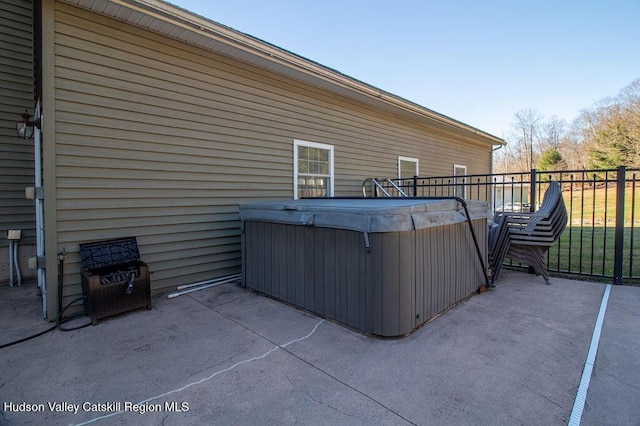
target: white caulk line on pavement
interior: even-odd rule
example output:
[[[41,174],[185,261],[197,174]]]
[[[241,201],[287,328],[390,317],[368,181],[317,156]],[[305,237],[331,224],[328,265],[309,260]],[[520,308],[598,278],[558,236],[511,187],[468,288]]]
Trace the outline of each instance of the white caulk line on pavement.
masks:
[[[608,284],[605,289],[596,323],[595,325],[590,347],[584,367],[582,376],[568,424],[570,426],[579,426],[586,401],[587,392],[589,387],[597,352],[604,319],[611,287],[611,284]]]
[[[232,370],[240,365],[259,360],[266,357],[278,349],[282,348],[283,349],[293,344],[304,340],[310,337],[325,320],[321,319],[314,327],[310,333],[302,337],[277,346],[259,356],[240,361],[229,367],[215,372],[204,378],[181,387],[147,399],[136,404],[138,405],[142,405],[151,401],[159,399],[175,393],[178,393],[198,384],[208,381],[225,372]],[[75,426],[80,426],[92,423],[96,421],[104,419],[123,413],[125,411],[121,410],[120,411],[101,416],[81,423],[75,424]]]

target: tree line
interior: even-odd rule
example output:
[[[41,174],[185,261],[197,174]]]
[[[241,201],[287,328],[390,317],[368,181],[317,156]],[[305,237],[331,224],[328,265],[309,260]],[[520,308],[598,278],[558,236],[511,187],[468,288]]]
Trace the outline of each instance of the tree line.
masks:
[[[564,170],[611,169],[621,165],[634,168],[640,168],[640,77],[621,90],[616,96],[602,99],[589,108],[582,110],[570,124],[554,115],[547,119],[537,110],[529,108],[518,111],[511,122],[509,131],[505,137],[506,146],[494,153],[494,173],[500,173],[525,171],[534,168],[541,170]]]

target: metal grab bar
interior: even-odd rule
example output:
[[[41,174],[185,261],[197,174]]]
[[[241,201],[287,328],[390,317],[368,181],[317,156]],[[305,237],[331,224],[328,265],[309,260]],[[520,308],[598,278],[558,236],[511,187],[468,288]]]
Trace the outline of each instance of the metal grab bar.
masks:
[[[367,183],[371,182],[377,188],[381,190],[383,194],[387,197],[392,197],[392,195],[384,188],[383,183],[387,183],[393,187],[398,193],[402,197],[408,197],[408,194],[397,185],[393,180],[388,178],[378,179],[373,177],[369,177],[363,181],[362,188],[363,197],[367,198],[366,187]]]
[[[371,182],[374,186],[375,187],[379,188],[387,197],[391,197],[391,195],[384,188],[376,178],[370,177],[363,181],[362,187],[362,191],[363,197],[367,198],[366,187],[367,183]]]

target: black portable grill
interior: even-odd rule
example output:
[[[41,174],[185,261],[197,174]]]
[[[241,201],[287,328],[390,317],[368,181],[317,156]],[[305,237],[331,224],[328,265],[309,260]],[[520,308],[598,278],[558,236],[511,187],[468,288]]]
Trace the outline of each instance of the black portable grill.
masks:
[[[98,320],[110,316],[145,307],[150,311],[151,307],[149,270],[147,265],[141,261],[136,238],[131,237],[80,244],[80,253],[82,265],[82,270],[81,274],[83,291],[86,296],[85,301],[85,306],[91,317],[93,325],[97,324]]]

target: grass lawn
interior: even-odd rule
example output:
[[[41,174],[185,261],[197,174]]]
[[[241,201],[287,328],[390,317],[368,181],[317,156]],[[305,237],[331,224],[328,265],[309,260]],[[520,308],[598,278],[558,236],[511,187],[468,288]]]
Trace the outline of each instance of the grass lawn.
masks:
[[[616,208],[616,187],[598,187],[596,188],[585,185],[584,190],[580,189],[568,190],[563,188],[563,195],[566,206],[573,224],[610,223],[615,224]],[[634,188],[630,185],[626,187],[625,196],[625,224],[631,224],[632,216],[637,225],[640,226],[640,186],[636,185],[634,195]],[[631,208],[635,200],[635,209]]]
[[[592,188],[587,187],[583,190],[562,191],[570,218],[570,222],[561,237],[549,251],[548,266],[551,271],[563,271],[572,273],[602,275],[613,277],[616,204],[616,187],[602,188]],[[640,199],[640,188],[636,186],[634,195],[633,187],[627,186],[625,194],[625,224],[623,240],[624,253],[623,260],[623,277],[630,278],[627,282],[640,284]]]
[[[586,227],[572,226],[571,228],[567,227],[561,237],[549,251],[548,264],[550,270],[557,271],[563,271],[573,273],[602,275],[613,277],[614,269],[614,249],[615,227]],[[623,277],[634,277],[640,284],[640,227],[625,227],[623,239]]]

